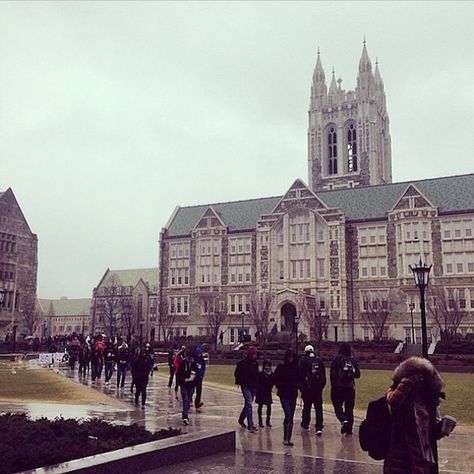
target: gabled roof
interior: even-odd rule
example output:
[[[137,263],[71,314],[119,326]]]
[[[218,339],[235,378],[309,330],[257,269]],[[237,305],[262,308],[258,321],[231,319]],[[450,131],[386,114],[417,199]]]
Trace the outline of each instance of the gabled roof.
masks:
[[[347,220],[356,220],[381,219],[386,218],[388,213],[395,205],[410,184],[414,184],[419,191],[442,213],[459,212],[467,210],[474,210],[474,174],[462,175],[363,187],[317,192],[316,196],[329,208],[340,208],[344,213]],[[230,231],[255,229],[258,220],[261,215],[271,213],[283,196],[277,196],[250,200],[182,207],[178,208],[168,227],[168,236],[174,237],[190,235],[198,220],[209,206],[213,207]]]
[[[90,316],[91,298],[84,298],[76,299],[62,298],[60,299],[38,299],[39,302],[44,314],[51,316]]]
[[[128,286],[135,287],[141,278],[146,283],[150,289],[151,290],[154,285],[158,285],[159,279],[159,271],[158,267],[154,268],[135,269],[115,270],[108,270],[101,281],[101,284],[106,281],[113,275],[118,279],[117,283],[125,287]]]

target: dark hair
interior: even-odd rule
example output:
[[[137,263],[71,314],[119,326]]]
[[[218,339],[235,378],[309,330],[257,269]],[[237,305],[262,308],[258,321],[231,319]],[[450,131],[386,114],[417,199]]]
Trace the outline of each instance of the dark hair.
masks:
[[[272,366],[272,362],[270,360],[266,359],[263,362],[263,367],[268,366]]]
[[[297,361],[297,359],[295,351],[291,348],[290,348],[286,350],[284,357],[284,364],[295,364]],[[290,363],[290,357],[294,358],[293,359]]]
[[[194,355],[192,351],[188,350],[186,353],[186,357],[194,357]]]
[[[349,357],[351,356],[351,347],[348,342],[344,342],[340,345],[338,353],[341,355],[343,355]]]

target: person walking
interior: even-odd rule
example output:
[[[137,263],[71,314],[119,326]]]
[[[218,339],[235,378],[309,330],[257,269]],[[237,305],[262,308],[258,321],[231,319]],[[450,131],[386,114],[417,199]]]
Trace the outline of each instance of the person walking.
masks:
[[[79,372],[79,376],[85,377],[87,371],[88,372],[89,372],[90,360],[90,351],[89,346],[87,342],[84,342],[81,347],[79,353],[78,359],[79,363],[79,367],[78,372]]]
[[[294,421],[294,416],[298,391],[298,363],[296,355],[292,349],[288,349],[285,354],[283,363],[279,364],[276,369],[274,376],[275,384],[277,388],[277,395],[279,396],[284,415],[283,428],[284,426],[283,444],[287,446],[294,446],[291,440]]]
[[[140,351],[135,361],[135,371],[134,380],[136,388],[135,393],[135,405],[138,405],[140,396],[141,396],[141,406],[144,410],[147,395],[146,391],[149,379],[150,371],[150,358],[145,348],[140,350]]]
[[[181,390],[182,402],[182,420],[185,425],[189,425],[190,422],[189,417],[189,410],[195,386],[197,373],[197,367],[193,357],[193,352],[188,351],[185,358],[181,360],[177,374],[178,383]]]
[[[172,348],[169,350],[168,355],[169,376],[168,387],[171,388],[173,383],[173,379],[175,375],[174,359],[178,353],[179,349],[177,344],[174,344]]]
[[[206,363],[204,358],[203,349],[200,347],[196,347],[194,354],[194,362],[196,363],[197,373],[196,371],[195,388],[196,392],[195,405],[196,410],[203,406],[202,399],[202,391],[203,379],[205,374],[206,368]]]
[[[234,372],[235,384],[240,386],[244,401],[244,405],[239,417],[238,422],[240,426],[247,429],[252,432],[259,431],[253,422],[253,410],[252,406],[258,384],[258,376],[259,372],[258,368],[258,364],[256,360],[258,353],[256,346],[250,346],[247,351],[246,357],[238,362]],[[247,425],[245,425],[244,419],[247,419]]]
[[[386,399],[392,415],[392,424],[388,452],[385,458],[383,470],[384,474],[400,474],[404,473],[429,474],[438,474],[439,470],[438,462],[437,441],[445,436],[449,436],[456,424],[456,420],[451,417],[440,418],[439,413],[440,400],[445,399],[443,379],[429,360],[418,357],[411,357],[399,365],[395,370],[392,377],[393,383],[387,392]]]
[[[131,353],[127,343],[120,337],[118,340],[118,346],[116,355],[117,371],[117,388],[124,388],[127,371],[130,361],[130,357]]]
[[[272,390],[274,383],[274,375],[272,371],[272,365],[270,360],[264,360],[262,370],[259,372],[257,389],[256,394],[256,402],[258,406],[257,410],[259,422],[259,427],[264,427],[262,415],[263,406],[266,406],[266,427],[272,427],[271,422],[272,402],[273,404],[272,395]]]
[[[179,383],[177,375],[178,372],[182,361],[186,358],[186,355],[187,349],[185,345],[183,345],[175,356],[173,360],[173,365],[176,376],[175,392],[175,396],[176,400],[179,400],[178,394],[179,388]]]
[[[299,384],[303,401],[301,428],[308,431],[311,419],[311,410],[314,405],[316,418],[315,423],[315,432],[317,436],[321,436],[323,428],[323,404],[322,393],[326,383],[326,375],[324,363],[320,358],[316,356],[312,345],[305,346],[305,353],[299,363]]]
[[[95,341],[91,350],[91,372],[92,384],[96,383],[101,377],[103,366],[104,359],[103,358],[103,354],[105,347],[103,340],[101,335],[98,335]]]
[[[336,416],[341,424],[341,434],[351,435],[353,431],[354,416],[353,413],[355,401],[355,379],[360,378],[360,372],[358,364],[351,354],[351,347],[347,342],[343,342],[340,346],[338,354],[332,362],[330,370],[331,390],[331,398]]]
[[[107,344],[104,350],[104,355],[105,377],[105,381],[106,385],[110,385],[110,380],[112,376],[115,364],[116,358],[116,351],[113,343],[111,339],[108,339]]]

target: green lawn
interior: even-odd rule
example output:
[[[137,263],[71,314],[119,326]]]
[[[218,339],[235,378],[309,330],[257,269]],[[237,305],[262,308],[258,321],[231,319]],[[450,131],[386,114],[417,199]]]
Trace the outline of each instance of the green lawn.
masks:
[[[20,363],[0,362],[0,400],[5,401],[30,402],[49,402],[79,404],[94,403],[109,403],[109,397],[97,391],[89,389],[73,382],[47,369],[28,370],[24,364]]]
[[[441,406],[441,413],[453,415],[460,423],[468,425],[474,425],[474,410],[471,409],[474,405],[474,374],[454,373],[443,373],[442,375],[446,383],[446,399]],[[368,404],[371,400],[378,398],[383,395],[391,383],[391,378],[392,371],[384,370],[364,370],[361,377],[357,382],[356,408],[365,412]],[[205,381],[231,386],[235,386],[233,374],[235,366],[226,366],[210,365],[206,371]],[[328,384],[324,391],[324,403],[330,403],[330,388]],[[329,377],[329,372],[327,369],[327,374]]]

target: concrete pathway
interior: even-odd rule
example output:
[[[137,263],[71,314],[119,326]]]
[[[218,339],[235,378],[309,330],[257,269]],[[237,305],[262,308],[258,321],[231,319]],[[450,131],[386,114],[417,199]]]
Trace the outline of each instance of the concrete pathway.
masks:
[[[176,400],[174,390],[167,387],[165,378],[156,375],[150,378],[146,408],[135,408],[128,379],[125,389],[116,389],[114,376],[111,385],[105,385],[103,379],[98,385],[91,385],[88,379],[79,380],[77,374],[65,373],[68,377],[123,402],[122,408],[101,406],[87,406],[48,404],[0,404],[0,411],[27,411],[33,416],[47,416],[82,417],[97,416],[105,420],[126,423],[135,422],[151,430],[170,427],[180,427],[185,432],[215,428],[235,428],[237,435],[237,452],[233,454],[223,454],[153,471],[157,474],[205,474],[304,473],[308,472],[356,474],[382,473],[382,464],[373,460],[360,450],[357,434],[359,420],[356,420],[355,435],[347,437],[340,434],[339,425],[329,406],[325,406],[325,428],[322,438],[315,437],[314,431],[309,433],[299,428],[301,406],[297,407],[293,439],[295,446],[291,448],[282,445],[282,426],[283,414],[276,396],[273,405],[272,428],[263,428],[253,434],[239,427],[237,421],[242,405],[242,395],[236,390],[206,386],[203,390],[203,406],[200,412],[191,409],[190,415],[191,423],[188,427],[181,424],[181,400]],[[473,429],[461,427],[458,432],[439,442],[439,456],[441,473],[474,473]]]

